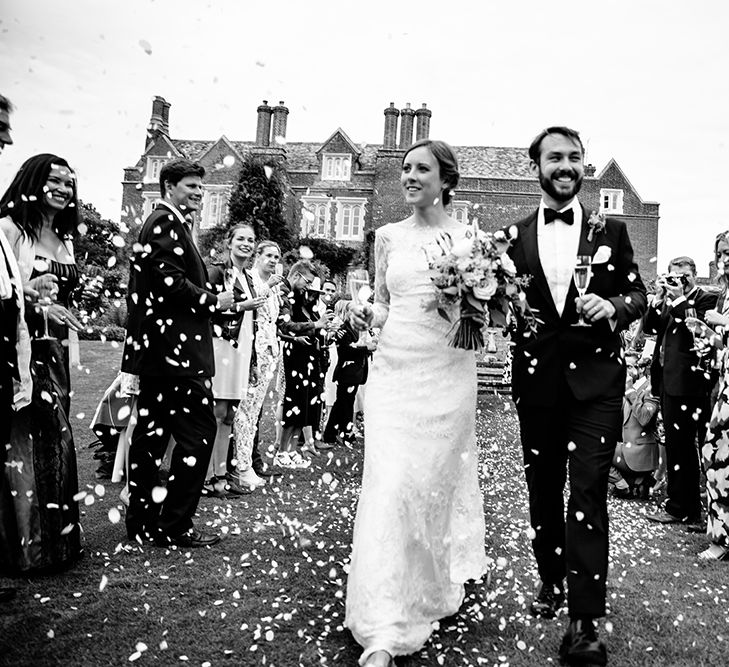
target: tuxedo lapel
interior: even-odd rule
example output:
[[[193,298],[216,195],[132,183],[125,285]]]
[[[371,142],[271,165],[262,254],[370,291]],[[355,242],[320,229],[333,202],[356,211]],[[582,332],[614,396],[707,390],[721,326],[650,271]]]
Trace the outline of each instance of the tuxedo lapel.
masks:
[[[545,303],[549,304],[553,315],[558,316],[555,304],[540,260],[537,235],[537,212],[535,211],[525,222],[522,231],[522,242],[526,261],[533,283],[541,292]]]

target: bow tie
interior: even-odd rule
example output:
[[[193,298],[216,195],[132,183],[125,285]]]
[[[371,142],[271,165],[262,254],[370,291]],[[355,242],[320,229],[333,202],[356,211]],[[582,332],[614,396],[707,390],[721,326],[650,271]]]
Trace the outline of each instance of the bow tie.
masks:
[[[571,208],[565,211],[559,212],[549,208],[544,208],[544,214],[545,224],[549,224],[558,219],[562,220],[565,224],[572,225],[574,221],[574,212]]]

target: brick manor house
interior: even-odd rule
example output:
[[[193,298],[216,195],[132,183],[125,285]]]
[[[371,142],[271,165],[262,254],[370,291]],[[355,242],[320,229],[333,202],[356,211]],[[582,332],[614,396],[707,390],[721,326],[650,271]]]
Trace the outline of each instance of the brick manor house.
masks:
[[[154,98],[145,149],[135,165],[124,169],[122,219],[129,223],[138,218],[144,219],[159,196],[158,183],[160,167],[171,158],[184,157],[200,163],[206,170],[200,225],[202,229],[222,222],[227,214],[227,199],[237,180],[240,160],[253,155],[270,164],[279,163],[286,173],[291,195],[287,199],[288,223],[303,236],[319,236],[345,244],[361,242],[367,230],[405,218],[410,212],[403,202],[399,184],[400,166],[404,150],[416,140],[429,137],[431,111],[425,105],[415,110],[408,104],[399,111],[392,102],[384,111],[384,136],[382,144],[357,144],[339,127],[323,142],[286,142],[288,109],[282,102],[272,107],[265,101],[258,107],[255,141],[232,141],[223,135],[216,140],[171,139],[169,128],[170,103],[160,96]],[[538,206],[540,195],[538,184],[528,171],[529,162],[526,147],[454,146],[458,158],[461,177],[451,205],[451,215],[462,222],[476,215],[483,229],[494,230],[521,218]],[[589,209],[600,210],[626,221],[643,278],[655,279],[659,212],[659,203],[643,201],[616,161],[612,158],[598,175],[593,165],[588,165],[579,200]]]

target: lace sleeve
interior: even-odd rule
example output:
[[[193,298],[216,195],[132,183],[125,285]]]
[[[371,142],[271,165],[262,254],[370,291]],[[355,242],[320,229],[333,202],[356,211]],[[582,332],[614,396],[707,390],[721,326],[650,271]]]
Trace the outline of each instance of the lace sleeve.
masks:
[[[373,311],[374,315],[372,326],[380,328],[384,325],[389,313],[390,295],[386,285],[386,275],[388,263],[389,245],[389,238],[385,233],[385,229],[380,229],[376,232],[374,249],[375,251],[375,278]]]

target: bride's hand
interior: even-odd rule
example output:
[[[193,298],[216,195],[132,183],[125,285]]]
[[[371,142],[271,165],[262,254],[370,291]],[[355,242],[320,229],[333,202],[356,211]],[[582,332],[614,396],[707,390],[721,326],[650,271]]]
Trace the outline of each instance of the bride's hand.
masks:
[[[373,320],[374,314],[372,308],[366,304],[364,305],[354,305],[350,307],[349,314],[350,323],[353,329],[359,332],[369,329]]]

